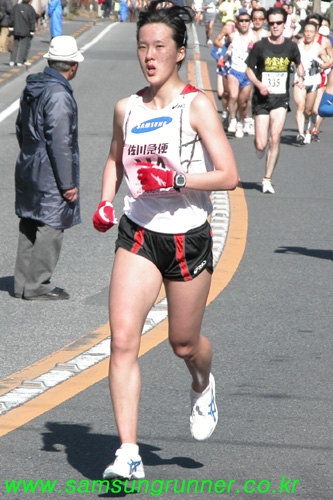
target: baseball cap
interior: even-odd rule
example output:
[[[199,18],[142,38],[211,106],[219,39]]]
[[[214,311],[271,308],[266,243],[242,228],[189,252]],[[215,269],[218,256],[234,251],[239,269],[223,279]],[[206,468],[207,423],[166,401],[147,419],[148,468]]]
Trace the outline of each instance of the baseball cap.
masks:
[[[78,63],[84,60],[82,53],[78,50],[77,43],[74,37],[66,35],[61,35],[53,38],[50,43],[48,52],[42,56],[49,60],[59,61],[74,62]]]

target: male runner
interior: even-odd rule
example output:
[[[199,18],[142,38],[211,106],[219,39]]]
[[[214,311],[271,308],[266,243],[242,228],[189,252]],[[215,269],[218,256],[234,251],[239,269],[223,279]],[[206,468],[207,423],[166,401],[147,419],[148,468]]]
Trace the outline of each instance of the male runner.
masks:
[[[251,13],[252,26],[252,30],[257,34],[258,38],[259,39],[266,38],[269,34],[269,32],[263,27],[265,23],[266,19],[266,11],[262,6],[261,8],[253,9]]]
[[[330,67],[331,63],[330,59],[327,55],[325,50],[319,43],[315,41],[317,32],[316,24],[310,21],[306,21],[304,28],[304,40],[301,40],[298,45],[300,51],[302,64],[305,72],[304,81],[304,88],[294,85],[294,97],[297,108],[296,113],[296,121],[298,130],[297,141],[300,144],[310,144],[311,140],[311,131],[312,125],[311,118],[317,94],[321,81],[321,75],[322,71]],[[305,123],[306,118],[308,122],[307,127]],[[295,77],[295,82],[298,80]]]
[[[246,69],[246,60],[254,42],[258,41],[258,37],[250,28],[251,19],[249,14],[245,11],[241,11],[237,18],[236,26],[238,30],[228,35],[228,39],[231,43],[231,67],[228,73],[229,104],[230,122],[228,129],[228,133],[235,133],[235,137],[240,138],[244,137],[244,120],[248,118],[248,110],[252,87],[251,82],[247,77],[245,73]],[[238,108],[238,124],[236,116]]]
[[[272,175],[278,159],[280,147],[280,138],[286,118],[287,113],[290,109],[289,104],[289,88],[290,66],[291,62],[295,62],[299,79],[297,86],[303,86],[304,70],[300,60],[300,54],[296,43],[291,41],[283,36],[283,32],[287,14],[282,8],[270,8],[267,13],[268,24],[270,32],[269,36],[256,43],[250,53],[247,62],[246,75],[255,86],[252,103],[252,107],[255,118],[255,145],[258,158],[263,158],[268,140],[268,134],[270,129],[269,146],[266,159],[265,175],[262,181],[262,193],[276,193],[271,182]]]

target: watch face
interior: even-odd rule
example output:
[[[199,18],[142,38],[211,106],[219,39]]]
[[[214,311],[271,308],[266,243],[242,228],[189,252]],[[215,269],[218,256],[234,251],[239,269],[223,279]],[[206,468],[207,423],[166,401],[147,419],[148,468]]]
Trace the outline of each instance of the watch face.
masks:
[[[182,174],[176,174],[175,179],[175,185],[178,187],[184,187],[186,182],[186,179],[184,175]]]

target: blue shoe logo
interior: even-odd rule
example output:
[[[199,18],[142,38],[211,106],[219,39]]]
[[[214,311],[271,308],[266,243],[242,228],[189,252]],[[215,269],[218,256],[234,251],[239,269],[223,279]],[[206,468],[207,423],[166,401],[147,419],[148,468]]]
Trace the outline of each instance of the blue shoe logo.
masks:
[[[208,405],[210,409],[208,413],[209,416],[210,414],[213,418],[214,422],[216,421],[216,415],[215,415],[217,411],[217,407],[216,407],[214,395],[213,390],[211,390],[212,400],[211,398],[211,403]]]
[[[139,466],[141,462],[142,461],[133,461],[131,458],[131,460],[128,464],[130,468],[130,469],[129,473],[132,474],[132,473],[137,471],[137,469]]]

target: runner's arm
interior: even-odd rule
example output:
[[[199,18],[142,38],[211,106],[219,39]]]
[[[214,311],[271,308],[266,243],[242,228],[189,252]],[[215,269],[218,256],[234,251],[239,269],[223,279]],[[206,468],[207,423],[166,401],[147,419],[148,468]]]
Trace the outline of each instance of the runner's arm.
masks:
[[[123,149],[123,133],[122,129],[127,101],[129,99],[123,99],[116,104],[114,112],[113,123],[113,134],[109,154],[105,166],[103,175],[101,201],[110,201],[112,202],[120,186],[123,175],[122,155]]]
[[[246,75],[249,80],[257,87],[261,95],[265,96],[269,94],[269,89],[264,85],[262,83],[255,75],[253,70],[249,67],[247,67],[246,70]]]
[[[197,132],[202,143],[205,147],[213,163],[215,170],[204,173],[192,173],[186,174],[186,188],[195,189],[207,191],[220,190],[231,190],[237,187],[239,179],[235,158],[229,142],[224,131],[216,109],[211,100],[204,94],[200,92],[193,100],[191,104],[190,116],[190,120],[193,130]]]
[[[321,69],[324,70],[328,69],[331,66],[332,62],[329,56],[328,55],[326,50],[321,47],[318,53],[319,58],[323,61],[322,62]]]

